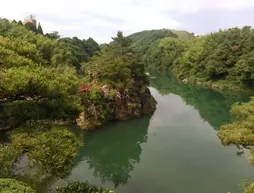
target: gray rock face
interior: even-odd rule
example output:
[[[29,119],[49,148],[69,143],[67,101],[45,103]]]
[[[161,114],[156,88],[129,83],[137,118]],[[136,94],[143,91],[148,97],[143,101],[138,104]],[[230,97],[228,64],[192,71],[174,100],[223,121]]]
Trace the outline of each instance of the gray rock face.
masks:
[[[111,120],[127,120],[139,117],[143,115],[149,115],[153,114],[156,109],[156,105],[157,103],[147,87],[143,88],[134,84],[128,89],[128,92],[124,91],[118,91],[112,98],[108,99],[108,95],[112,87],[109,85],[104,85],[102,88],[102,92],[105,97],[105,101],[102,101],[101,105],[90,104],[86,103],[84,110],[77,119],[76,121],[80,128],[84,130],[92,130],[97,128],[103,124]]]

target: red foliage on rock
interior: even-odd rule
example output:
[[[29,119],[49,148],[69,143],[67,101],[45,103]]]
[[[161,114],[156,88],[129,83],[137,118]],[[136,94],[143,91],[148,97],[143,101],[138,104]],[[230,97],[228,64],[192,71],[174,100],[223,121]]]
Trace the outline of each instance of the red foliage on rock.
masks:
[[[230,48],[232,49],[230,50],[234,51],[238,51],[240,48],[241,47],[236,45]]]
[[[82,84],[81,86],[80,84],[79,91],[80,92],[90,92],[92,88],[92,84]]]

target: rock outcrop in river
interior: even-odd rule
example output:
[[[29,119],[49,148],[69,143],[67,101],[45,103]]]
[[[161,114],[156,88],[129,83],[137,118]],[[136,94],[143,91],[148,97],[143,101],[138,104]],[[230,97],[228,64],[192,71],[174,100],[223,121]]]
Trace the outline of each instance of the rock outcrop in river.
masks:
[[[80,128],[84,130],[92,130],[102,125],[102,124],[112,120],[127,120],[139,117],[143,115],[149,115],[153,113],[156,109],[156,105],[157,103],[151,94],[148,88],[135,82],[133,82],[129,88],[123,90],[114,88],[110,85],[106,85],[102,86],[99,95],[101,95],[101,101],[93,101],[85,100],[83,101],[84,105],[84,109],[76,121]],[[113,89],[113,94],[114,95],[110,94]]]

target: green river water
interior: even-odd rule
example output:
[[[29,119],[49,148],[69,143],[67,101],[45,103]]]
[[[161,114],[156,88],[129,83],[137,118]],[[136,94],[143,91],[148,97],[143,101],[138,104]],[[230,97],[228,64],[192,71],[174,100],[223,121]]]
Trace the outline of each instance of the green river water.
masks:
[[[149,117],[144,117],[135,120],[119,122],[113,122],[94,132],[90,133],[82,133],[84,142],[84,147],[80,148],[78,157],[76,157],[77,165],[66,179],[69,181],[84,181],[88,180],[90,183],[113,189],[118,193],[229,193],[241,193],[238,187],[239,183],[246,179],[254,180],[254,167],[249,164],[247,158],[247,153],[241,156],[236,155],[237,147],[224,147],[220,142],[216,135],[216,131],[221,124],[228,122],[233,119],[230,115],[229,111],[231,105],[237,101],[247,101],[248,97],[239,95],[225,94],[200,87],[180,84],[167,77],[159,76],[154,80],[152,80],[150,91],[158,102],[157,109],[153,116]],[[59,181],[54,185],[59,185],[67,182],[65,181]]]

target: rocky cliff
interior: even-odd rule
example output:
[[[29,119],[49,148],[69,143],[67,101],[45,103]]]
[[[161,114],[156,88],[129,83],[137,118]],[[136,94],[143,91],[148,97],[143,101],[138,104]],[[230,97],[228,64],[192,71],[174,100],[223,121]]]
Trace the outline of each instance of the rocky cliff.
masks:
[[[134,82],[126,89],[118,89],[114,88],[110,85],[104,85],[100,87],[100,91],[96,94],[101,96],[96,100],[92,101],[83,99],[84,109],[76,121],[80,128],[84,130],[92,130],[97,128],[103,124],[109,121],[114,120],[127,120],[139,117],[143,115],[151,115],[156,109],[156,105],[157,103],[151,94],[148,88]]]

